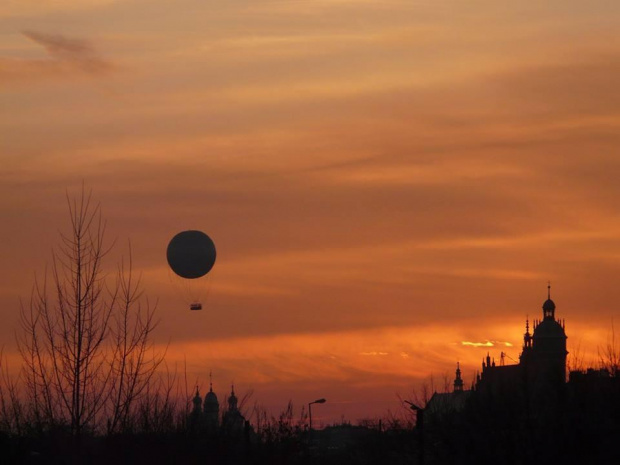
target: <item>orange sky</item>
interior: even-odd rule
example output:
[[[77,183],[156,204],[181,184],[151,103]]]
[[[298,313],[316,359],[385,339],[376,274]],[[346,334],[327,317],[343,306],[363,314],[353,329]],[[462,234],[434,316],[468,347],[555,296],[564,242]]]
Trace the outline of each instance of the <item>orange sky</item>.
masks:
[[[12,351],[20,299],[27,296],[35,271],[42,271],[66,221],[65,191],[77,192],[83,180],[102,204],[110,239],[118,238],[118,256],[129,238],[148,296],[159,301],[158,344],[170,343],[169,364],[187,362],[190,375],[205,387],[212,368],[216,389],[223,395],[234,378],[240,392],[254,391],[253,399],[277,410],[291,397],[297,405],[322,396],[329,401],[315,413],[325,421],[373,416],[399,408],[395,393],[406,395],[430,374],[451,376],[458,359],[469,381],[486,351],[518,357],[525,316],[539,317],[550,279],[558,317],[566,319],[569,352],[579,347],[589,361],[606,339],[619,304],[620,216],[618,212],[620,160],[620,6],[614,1],[436,1],[320,0],[308,1],[18,0],[0,4],[0,318],[0,343]],[[171,285],[164,249],[176,231],[201,228],[213,238],[219,251],[204,311],[190,313]],[[496,341],[491,348],[462,343]]]

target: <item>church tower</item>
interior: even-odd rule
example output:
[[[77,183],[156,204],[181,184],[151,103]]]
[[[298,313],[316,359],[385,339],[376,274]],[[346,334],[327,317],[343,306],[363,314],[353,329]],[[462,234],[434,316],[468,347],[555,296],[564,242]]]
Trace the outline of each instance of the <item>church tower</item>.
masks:
[[[568,353],[566,349],[566,335],[563,321],[555,318],[555,304],[551,298],[549,284],[548,289],[548,298],[543,305],[543,319],[535,321],[530,353],[528,357],[529,367],[533,372],[533,380],[536,384],[543,385],[547,387],[564,385],[566,378],[566,358]],[[527,342],[524,351],[527,346]]]
[[[463,392],[463,385],[464,385],[463,381],[461,377],[461,373],[460,366],[459,362],[457,362],[456,374],[454,382],[454,386],[453,391],[456,392]]]
[[[204,404],[204,412],[205,424],[207,431],[212,432],[218,429],[219,423],[219,403],[216,395],[213,391],[212,386],[212,376],[210,372],[210,389],[205,397]]]
[[[238,410],[238,405],[237,407],[238,400],[235,394],[234,389],[234,385],[232,385],[231,388],[231,394],[228,399],[228,406],[229,404],[228,411],[231,412],[237,412]]]
[[[238,399],[234,391],[234,384],[231,388],[231,393],[228,399],[228,409],[224,414],[222,420],[222,428],[228,433],[234,435],[238,435],[242,434],[246,425],[246,421],[239,409],[238,403]]]
[[[519,357],[520,364],[524,365],[528,364],[531,358],[533,342],[533,338],[530,332],[529,319],[529,315],[526,319],[526,329],[524,334],[522,351]]]
[[[196,390],[195,395],[192,401],[193,403],[193,407],[192,411],[190,415],[190,426],[193,430],[197,430],[199,428],[201,416],[202,399],[201,399],[198,386],[196,386]]]

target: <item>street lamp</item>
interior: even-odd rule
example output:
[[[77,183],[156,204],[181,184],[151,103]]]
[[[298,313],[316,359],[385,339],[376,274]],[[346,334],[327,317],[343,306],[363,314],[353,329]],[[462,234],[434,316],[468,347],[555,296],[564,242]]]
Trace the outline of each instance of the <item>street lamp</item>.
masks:
[[[418,430],[419,452],[419,464],[424,465],[425,452],[424,449],[425,444],[424,441],[424,416],[425,408],[422,408],[409,401],[405,400],[404,402],[409,405],[410,409],[416,412],[416,427]]]
[[[311,405],[314,404],[322,404],[326,402],[326,399],[324,398],[320,398],[322,399],[319,399],[309,403],[308,405],[309,415],[309,429],[311,432],[312,428],[312,420]]]

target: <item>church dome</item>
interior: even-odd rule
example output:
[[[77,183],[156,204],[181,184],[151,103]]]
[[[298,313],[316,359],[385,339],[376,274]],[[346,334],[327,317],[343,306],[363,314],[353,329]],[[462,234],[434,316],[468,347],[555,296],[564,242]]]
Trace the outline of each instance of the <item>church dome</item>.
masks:
[[[554,301],[549,298],[544,302],[543,307],[542,307],[544,311],[551,311],[555,310],[556,307]]]
[[[219,404],[216,394],[211,390],[206,394],[204,402],[206,405],[207,403],[212,404]]]

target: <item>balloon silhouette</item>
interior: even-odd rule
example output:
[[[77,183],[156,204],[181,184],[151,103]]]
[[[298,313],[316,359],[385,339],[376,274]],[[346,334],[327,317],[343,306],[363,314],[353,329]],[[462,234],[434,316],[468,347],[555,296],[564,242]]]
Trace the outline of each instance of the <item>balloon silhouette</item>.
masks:
[[[171,282],[188,304],[191,310],[202,310],[201,297],[208,293],[210,286],[210,279],[203,280],[198,278],[205,276],[212,268],[216,259],[216,251],[214,243],[205,233],[195,230],[187,230],[179,233],[172,238],[167,249],[167,260],[171,270],[174,274],[170,273]]]
[[[214,243],[205,233],[195,230],[187,230],[179,233],[173,237],[168,246],[167,251],[167,260],[170,267],[178,276],[188,279],[194,279],[199,278],[207,274],[212,268],[216,259],[216,251]]]

